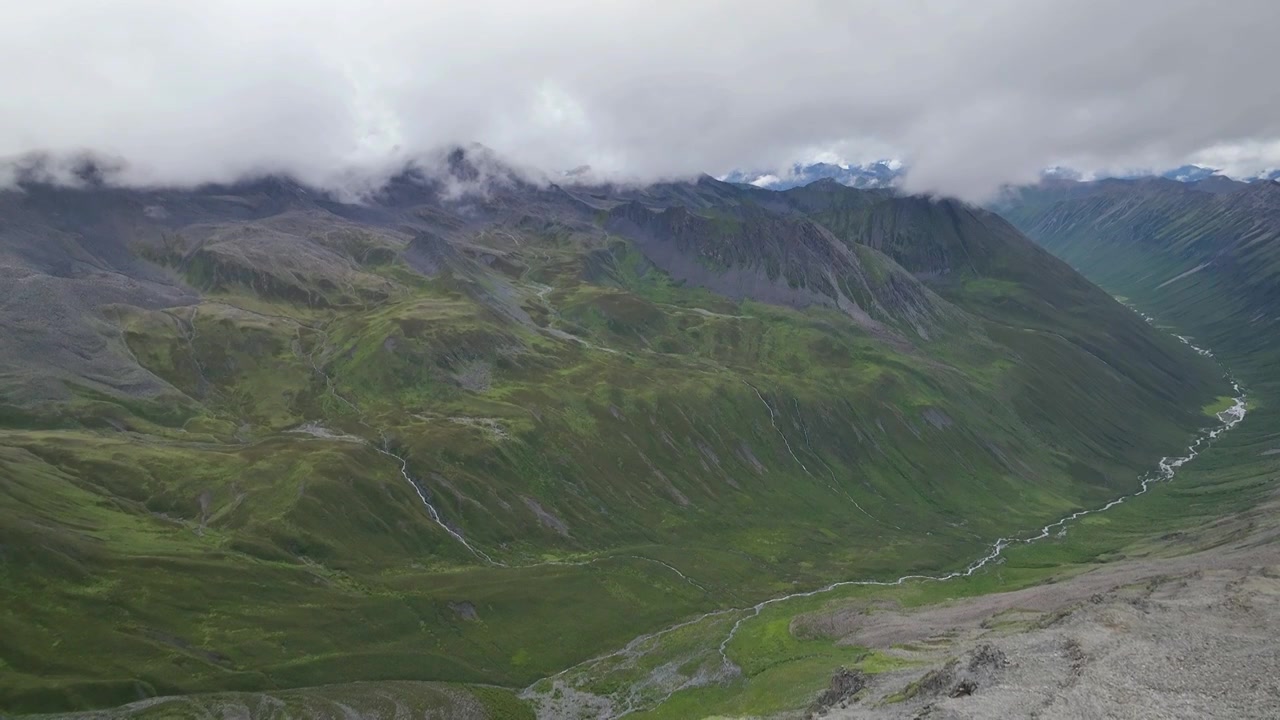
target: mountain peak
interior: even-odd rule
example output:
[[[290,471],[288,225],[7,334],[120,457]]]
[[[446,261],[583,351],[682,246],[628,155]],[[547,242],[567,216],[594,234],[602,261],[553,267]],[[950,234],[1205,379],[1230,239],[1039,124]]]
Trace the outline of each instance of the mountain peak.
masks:
[[[805,186],[824,179],[848,186],[860,188],[880,188],[893,186],[904,172],[901,162],[889,160],[880,160],[860,165],[852,164],[848,165],[823,162],[793,165],[790,169],[769,172],[757,171],[751,172],[735,171],[726,176],[726,181],[750,184],[769,189],[782,190]]]

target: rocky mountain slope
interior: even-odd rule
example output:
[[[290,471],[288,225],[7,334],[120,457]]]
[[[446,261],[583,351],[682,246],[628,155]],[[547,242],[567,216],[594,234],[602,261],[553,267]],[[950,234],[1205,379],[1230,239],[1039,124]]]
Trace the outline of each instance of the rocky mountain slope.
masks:
[[[1052,584],[902,611],[886,607],[873,624],[848,607],[809,614],[798,621],[806,633],[838,639],[838,643],[878,648],[911,662],[909,667],[873,676],[862,675],[860,687],[836,693],[814,707],[815,714],[833,719],[880,718],[981,719],[1011,717],[1071,718],[1088,717],[1153,718],[1163,717],[1268,718],[1280,689],[1271,631],[1280,609],[1280,549],[1276,524],[1268,516],[1276,511],[1274,498],[1260,509],[1198,531],[1215,537],[1217,547],[1183,555],[1167,555],[1125,560]]]
[[[281,178],[187,191],[29,185],[0,194],[0,322],[10,332],[0,356],[0,709],[36,711],[107,706],[157,694],[280,689],[355,681],[443,681],[519,688],[682,619],[837,579],[956,568],[992,541],[1135,488],[1139,474],[1208,421],[1201,408],[1228,391],[1211,363],[1139,319],[990,213],[958,204],[816,185],[779,194],[705,179],[643,188],[535,185],[479,154],[457,151],[443,167],[410,169],[361,202],[347,202]],[[473,689],[481,705],[511,701]]]

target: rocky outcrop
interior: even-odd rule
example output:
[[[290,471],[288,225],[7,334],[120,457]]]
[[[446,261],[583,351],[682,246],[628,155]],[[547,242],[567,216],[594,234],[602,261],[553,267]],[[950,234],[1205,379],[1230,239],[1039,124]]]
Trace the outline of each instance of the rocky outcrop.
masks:
[[[927,338],[928,328],[951,311],[945,304],[887,257],[867,248],[855,251],[812,220],[770,211],[753,205],[717,209],[704,214],[679,206],[653,210],[637,200],[615,207],[607,216],[606,229],[630,238],[649,261],[676,279],[729,297],[798,308],[821,306],[839,309],[864,328],[879,333],[911,332]]]

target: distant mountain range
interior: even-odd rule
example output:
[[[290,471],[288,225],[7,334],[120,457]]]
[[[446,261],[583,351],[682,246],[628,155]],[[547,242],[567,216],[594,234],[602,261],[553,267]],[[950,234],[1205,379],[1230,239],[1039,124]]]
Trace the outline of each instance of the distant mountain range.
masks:
[[[900,160],[881,160],[872,163],[847,165],[822,162],[807,164],[796,164],[784,171],[734,171],[720,178],[725,182],[750,185],[776,190],[785,190],[806,185],[821,180],[833,180],[845,186],[865,189],[894,187],[909,169]],[[1056,166],[1045,169],[1041,176],[1046,179],[1084,181],[1112,178],[1127,179],[1157,177],[1183,182],[1195,182],[1214,177],[1229,179],[1220,169],[1192,164],[1186,164],[1175,168],[1159,171],[1139,171],[1116,173],[1086,174],[1073,168]],[[1254,182],[1260,180],[1280,180],[1280,169],[1271,169],[1251,178],[1237,178],[1238,182]]]
[[[1068,167],[1055,166],[1042,171],[1042,177],[1046,179],[1085,181],[1113,179],[1131,180],[1157,177],[1187,183],[1193,183],[1215,177],[1246,183],[1262,180],[1273,180],[1280,179],[1280,169],[1269,169],[1253,177],[1241,178],[1231,178],[1220,169],[1193,164],[1185,164],[1175,168],[1159,171],[1137,171],[1106,173],[1096,173],[1089,175]]]
[[[876,162],[860,165],[848,165],[828,163],[797,164],[785,171],[735,171],[720,179],[729,183],[753,185],[774,190],[783,190],[804,186],[819,180],[833,180],[843,185],[860,189],[892,187],[904,172],[904,165],[898,160],[881,160]]]

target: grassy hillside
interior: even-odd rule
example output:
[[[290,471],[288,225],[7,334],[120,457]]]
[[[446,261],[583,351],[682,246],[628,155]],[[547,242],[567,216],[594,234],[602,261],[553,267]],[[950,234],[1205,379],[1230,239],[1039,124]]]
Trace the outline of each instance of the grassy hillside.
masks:
[[[157,194],[39,189],[3,198],[17,227],[0,242],[10,289],[5,323],[67,316],[75,323],[32,326],[0,361],[0,707],[12,713],[102,707],[160,694],[271,690],[356,681],[439,681],[519,688],[681,620],[847,577],[892,577],[961,567],[995,537],[1023,532],[1136,487],[1139,474],[1211,420],[1201,410],[1227,391],[1210,363],[1151,329],[989,213],[879,195],[870,234],[794,202],[706,182],[641,192],[500,187],[462,202],[440,198],[427,182],[406,182],[364,207],[320,201],[283,183]],[[915,258],[955,257],[955,243],[983,249],[983,262],[941,270],[914,266]]]
[[[1260,382],[1267,380],[1278,351],[1276,303],[1280,294],[1280,182],[1235,183],[1212,192],[1172,181],[1139,180],[1090,183],[1074,186],[1028,189],[1002,211],[1015,225],[1103,287],[1222,352],[1231,354],[1236,372]]]

